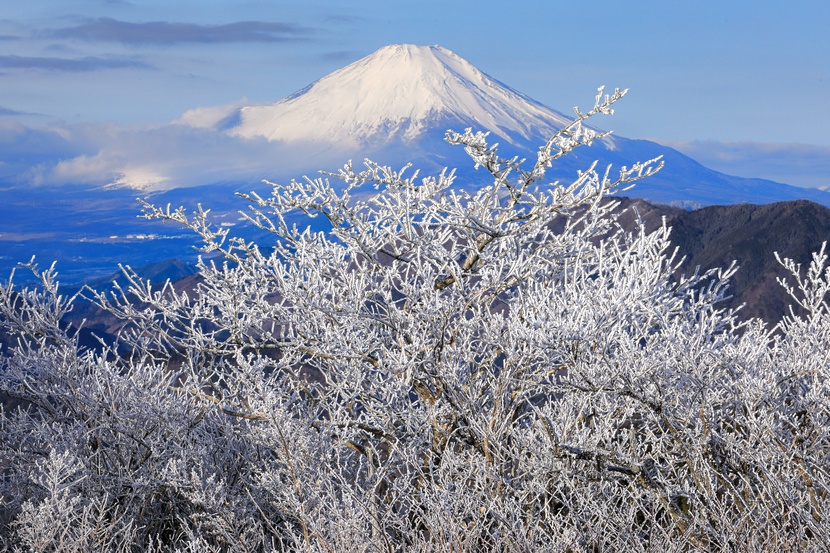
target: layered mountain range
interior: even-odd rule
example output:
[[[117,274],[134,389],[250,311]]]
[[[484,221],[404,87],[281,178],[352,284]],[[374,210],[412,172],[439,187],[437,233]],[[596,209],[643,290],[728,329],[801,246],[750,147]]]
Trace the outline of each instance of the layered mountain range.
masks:
[[[728,267],[734,260],[740,268],[732,278],[728,291],[731,297],[721,305],[725,308],[738,309],[738,319],[758,318],[772,327],[788,314],[794,303],[776,279],[789,277],[775,257],[775,252],[793,259],[804,267],[808,266],[812,256],[830,236],[830,209],[808,201],[800,200],[763,205],[743,204],[707,207],[691,211],[662,204],[650,204],[640,199],[616,198],[620,205],[617,209],[618,222],[625,228],[633,229],[641,220],[649,232],[664,224],[671,226],[671,247],[677,249],[680,263],[676,276],[713,268]],[[95,348],[96,336],[112,341],[122,322],[91,304],[79,302],[67,318],[67,322],[77,325],[84,321],[83,344]],[[157,283],[172,280],[177,291],[194,290],[202,279],[192,268],[176,259],[140,267],[136,271],[141,278]],[[117,274],[89,283],[99,290],[107,289],[116,279],[123,287],[127,282]],[[0,332],[0,352],[8,345],[9,337]]]
[[[194,208],[198,202],[214,210],[217,224],[235,227],[233,232],[246,232],[236,211],[245,207],[232,193],[249,191],[263,178],[280,182],[319,170],[334,170],[350,158],[357,161],[366,157],[397,168],[411,162],[426,175],[448,167],[457,169],[456,186],[470,189],[489,184],[486,172],[474,170],[464,150],[444,142],[445,131],[468,128],[490,132],[490,141],[500,143],[500,154],[535,159],[537,147],[571,119],[496,80],[447,49],[437,46],[391,45],[381,49],[317,81],[289,97],[270,104],[191,110],[170,126],[189,131],[184,135],[224,146],[232,143],[235,150],[269,151],[268,163],[251,168],[220,154],[211,157],[204,174],[222,175],[220,183],[206,180],[202,186],[138,192],[156,204]],[[75,282],[112,273],[120,262],[140,266],[172,258],[194,260],[193,237],[179,229],[135,219],[139,210],[134,189],[66,186],[26,188],[0,185],[0,279],[6,276],[14,265],[37,254],[42,265],[55,259],[66,280]],[[596,160],[619,167],[663,155],[666,167],[625,194],[657,204],[685,208],[743,203],[764,204],[789,200],[807,200],[830,207],[830,192],[800,188],[765,180],[736,177],[713,171],[677,151],[654,142],[611,135],[560,159],[548,172],[549,179],[567,181]],[[117,182],[130,185],[125,177]]]
[[[273,104],[239,107],[212,120],[199,118],[196,113],[186,114],[182,121],[249,139],[266,139],[293,148],[304,146],[314,160],[360,158],[369,157],[384,164],[399,165],[410,162],[429,171],[448,166],[458,169],[463,178],[458,185],[473,187],[485,184],[484,177],[469,170],[469,160],[460,148],[454,148],[443,142],[446,129],[460,131],[468,127],[490,133],[492,142],[500,142],[502,153],[534,159],[539,146],[572,118],[531,99],[493,78],[442,46],[389,45],[319,80],[300,91]],[[688,207],[746,202],[760,204],[803,198],[830,207],[830,192],[801,188],[766,180],[731,176],[707,168],[674,149],[646,140],[635,140],[612,135],[559,160],[549,175],[560,180],[570,178],[596,160],[619,167],[663,155],[666,165],[661,173],[638,184],[629,194],[650,201]]]

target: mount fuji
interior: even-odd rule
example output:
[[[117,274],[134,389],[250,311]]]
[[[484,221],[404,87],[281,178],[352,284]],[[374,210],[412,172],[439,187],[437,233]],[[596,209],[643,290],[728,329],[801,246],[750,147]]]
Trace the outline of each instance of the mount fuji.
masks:
[[[288,97],[273,104],[246,106],[205,118],[205,111],[186,112],[180,122],[203,128],[209,127],[232,136],[252,140],[263,139],[285,148],[293,159],[300,150],[316,163],[339,163],[351,158],[369,158],[391,166],[412,162],[417,167],[430,172],[445,167],[457,168],[463,186],[483,185],[485,175],[467,170],[471,163],[462,150],[442,141],[446,130],[462,131],[465,127],[491,132],[490,142],[500,142],[500,153],[534,159],[537,147],[571,119],[497,81],[451,51],[441,47],[402,44],[383,47],[368,56],[330,74]],[[627,195],[688,208],[722,204],[747,203],[763,204],[784,200],[807,199],[830,207],[830,192],[791,186],[767,180],[736,177],[711,170],[673,149],[651,141],[630,139],[613,135],[559,160],[549,174],[552,179],[568,179],[595,160],[618,167],[662,155],[666,167],[657,175],[639,182]],[[311,171],[330,167],[304,167]]]
[[[139,209],[134,197],[152,195],[151,203],[195,208],[198,201],[210,209],[218,224],[234,227],[235,234],[248,232],[237,213],[245,207],[232,192],[269,191],[260,180],[282,181],[323,170],[335,170],[348,160],[369,159],[398,169],[409,162],[424,175],[434,174],[446,167],[456,169],[455,186],[471,190],[491,183],[485,170],[476,171],[463,149],[443,141],[447,129],[489,131],[502,156],[535,159],[537,148],[571,119],[497,81],[447,49],[438,46],[388,45],[274,104],[192,109],[172,124],[143,131],[106,132],[82,135],[84,148],[77,151],[54,149],[53,173],[65,174],[64,180],[49,186],[47,152],[37,152],[31,167],[8,165],[19,175],[44,175],[45,184],[36,186],[0,180],[0,280],[19,262],[35,256],[44,263],[56,259],[64,278],[71,282],[114,273],[120,261],[140,266],[172,258],[194,261],[193,235],[161,223],[135,220]],[[673,149],[654,142],[610,135],[557,160],[546,177],[567,183],[596,160],[619,167],[663,155],[666,168],[627,191],[625,196],[685,208],[744,203],[763,204],[803,198],[830,207],[830,192],[800,188],[766,180],[735,177],[711,170]],[[57,136],[72,135],[73,128],[50,134],[50,145]]]
[[[370,55],[321,79],[299,92],[273,105],[244,107],[238,110],[230,133],[246,137],[262,136],[270,140],[333,143],[352,148],[372,147],[393,141],[411,142],[450,126],[458,127],[469,126],[489,130],[512,144],[522,144],[548,135],[569,122],[568,118],[501,84],[452,52],[439,46],[392,45],[382,48]]]

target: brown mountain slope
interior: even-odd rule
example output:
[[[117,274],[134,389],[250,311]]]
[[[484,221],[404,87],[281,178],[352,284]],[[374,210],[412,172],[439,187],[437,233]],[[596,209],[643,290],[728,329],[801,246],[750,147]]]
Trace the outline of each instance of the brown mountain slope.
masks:
[[[740,312],[741,318],[759,317],[771,324],[777,323],[787,312],[791,301],[775,278],[787,275],[775,258],[775,252],[799,262],[806,268],[812,258],[812,253],[819,250],[823,242],[830,240],[830,209],[808,201],[800,200],[761,205],[743,204],[707,207],[692,211],[684,211],[673,207],[647,204],[641,200],[631,200],[623,198],[621,208],[636,207],[649,230],[657,227],[664,216],[672,228],[671,240],[685,260],[680,270],[689,274],[698,265],[702,270],[729,266],[734,259],[740,268],[732,279],[730,289],[733,297],[726,305],[733,307],[746,304]],[[627,214],[622,221],[625,226],[633,224],[633,217]]]
[[[741,268],[732,280],[733,300],[729,303],[734,306],[745,303],[742,317],[758,317],[775,324],[787,311],[787,306],[791,303],[785,291],[776,281],[776,277],[787,275],[775,258],[775,252],[793,259],[806,268],[812,259],[812,253],[819,250],[823,242],[830,239],[830,209],[808,201],[801,200],[761,205],[742,204],[727,206],[713,206],[680,214],[672,219],[672,241],[688,259],[685,266],[691,268],[699,264],[702,268],[726,266],[734,259]]]
[[[830,209],[808,201],[793,201],[762,205],[741,204],[724,206],[713,206],[691,211],[665,205],[651,204],[639,199],[617,198],[624,213],[618,219],[625,228],[633,228],[636,220],[634,207],[649,231],[657,228],[664,217],[672,228],[671,241],[685,259],[680,270],[690,274],[698,265],[702,270],[729,266],[734,259],[741,268],[731,281],[730,291],[734,297],[725,304],[732,308],[745,304],[739,315],[744,319],[757,316],[773,326],[786,314],[791,301],[775,278],[786,274],[775,258],[776,250],[783,257],[790,257],[806,267],[812,258],[812,253],[820,249],[822,242],[830,240]],[[97,342],[93,335],[110,338],[122,324],[93,305],[81,303],[68,317],[70,323],[87,319],[82,332],[83,343],[93,348]],[[199,281],[198,275],[191,275],[174,283],[177,290],[194,289]],[[13,343],[13,339],[0,329],[0,355]]]

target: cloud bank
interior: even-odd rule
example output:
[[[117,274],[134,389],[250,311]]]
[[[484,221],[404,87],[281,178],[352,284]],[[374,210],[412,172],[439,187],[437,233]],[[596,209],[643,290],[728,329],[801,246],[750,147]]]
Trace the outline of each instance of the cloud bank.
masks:
[[[290,23],[278,22],[244,21],[218,25],[200,25],[196,24],[160,21],[141,23],[122,21],[110,18],[99,18],[79,25],[51,30],[45,34],[53,38],[67,38],[88,41],[105,41],[136,45],[141,44],[208,43],[277,42],[293,41],[307,39],[313,33],[311,29]]]
[[[0,186],[19,185],[63,185],[126,186],[146,190],[160,190],[225,182],[257,182],[263,179],[284,181],[322,170],[336,170],[352,157],[359,161],[366,154],[382,162],[414,155],[411,151],[398,154],[366,152],[358,156],[337,146],[323,147],[319,144],[288,144],[259,138],[248,139],[226,133],[224,123],[246,99],[232,104],[199,108],[187,111],[176,121],[156,127],[128,127],[111,124],[56,125],[43,128],[26,127],[15,118],[15,109],[0,108],[0,138]],[[822,188],[830,185],[830,147],[792,144],[695,142],[661,142],[677,149],[710,168],[732,175],[763,178],[798,186]]]
[[[830,146],[755,142],[680,141],[671,141],[655,139],[655,141],[674,148],[691,157],[705,166],[727,174],[748,177],[756,177],[808,188],[830,188]]]
[[[5,116],[24,115],[24,113],[13,109],[0,106],[0,117]]]
[[[121,186],[147,190],[161,190],[225,182],[258,182],[264,179],[288,180],[323,169],[336,170],[348,159],[347,153],[333,149],[321,153],[319,145],[287,145],[260,139],[246,139],[228,135],[207,125],[195,126],[181,122],[150,128],[132,128],[113,125],[69,125],[35,129],[25,126],[10,118],[0,120],[0,186],[47,186],[70,185]],[[190,114],[191,120],[204,122],[202,118]]]
[[[132,68],[147,69],[153,68],[149,65],[135,60],[120,58],[104,58],[92,56],[74,59],[55,57],[41,57],[10,55],[0,56],[0,68],[11,69],[34,69],[50,71],[75,72],[85,72],[106,69]]]

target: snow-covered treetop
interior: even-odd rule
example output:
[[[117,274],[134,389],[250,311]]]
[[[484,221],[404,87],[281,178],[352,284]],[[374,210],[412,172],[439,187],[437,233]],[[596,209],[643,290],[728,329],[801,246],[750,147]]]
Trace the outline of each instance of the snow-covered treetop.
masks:
[[[525,138],[551,134],[568,123],[566,117],[493,79],[454,53],[443,47],[400,44],[387,46],[321,79],[295,94],[272,105],[243,107],[238,112],[238,123],[230,132],[245,137],[262,137],[276,141],[308,141],[336,143],[349,146],[362,145],[393,136],[408,139],[416,138],[435,123],[447,120],[490,131],[509,141],[514,136]]]
[[[362,171],[347,163],[340,172],[273,185],[269,197],[250,193],[248,219],[267,235],[256,244],[212,224],[208,211],[146,205],[144,216],[185,225],[203,240],[202,252],[222,254],[227,263],[202,259],[196,289],[152,285],[125,267],[128,287],[82,292],[120,328],[114,341],[89,349],[78,331],[63,322],[75,299],[59,295],[54,268],[41,272],[30,262],[41,288],[0,287],[0,331],[9,337],[0,356],[0,547],[4,551],[144,551],[431,552],[632,551],[825,551],[830,521],[830,269],[824,247],[806,270],[783,258],[792,297],[808,314],[792,313],[772,331],[757,320],[738,325],[734,312],[721,307],[734,267],[680,276],[665,224],[649,234],[643,222],[626,231],[607,196],[661,168],[658,158],[614,170],[590,164],[568,184],[545,183],[546,171],[574,149],[603,138],[583,124],[594,115],[607,114],[625,92],[599,90],[593,106],[546,140],[532,166],[503,157],[481,132],[447,133],[447,141],[462,148],[493,183],[471,191],[452,185],[458,175],[450,170],[428,177],[366,161]],[[299,215],[326,220],[330,230],[317,233],[293,223]],[[451,54],[429,49],[435,59]],[[407,55],[404,46],[387,55]]]

